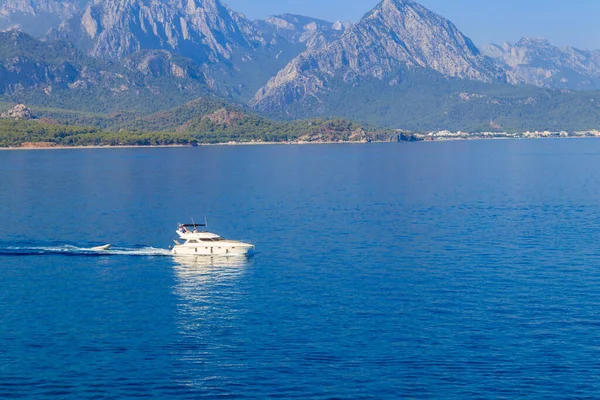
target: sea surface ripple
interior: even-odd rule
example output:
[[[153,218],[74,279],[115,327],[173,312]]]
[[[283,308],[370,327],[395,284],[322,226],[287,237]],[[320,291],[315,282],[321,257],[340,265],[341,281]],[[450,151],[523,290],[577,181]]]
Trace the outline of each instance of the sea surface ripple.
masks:
[[[600,140],[522,140],[400,144],[299,146],[269,146],[0,152],[0,398],[69,399],[128,398],[135,397],[205,399],[506,398],[554,399],[598,397],[600,357]],[[168,251],[178,223],[206,215],[211,229],[227,237],[252,241],[258,253],[251,259],[171,257]],[[91,248],[108,243],[116,247],[110,253],[93,252]]]

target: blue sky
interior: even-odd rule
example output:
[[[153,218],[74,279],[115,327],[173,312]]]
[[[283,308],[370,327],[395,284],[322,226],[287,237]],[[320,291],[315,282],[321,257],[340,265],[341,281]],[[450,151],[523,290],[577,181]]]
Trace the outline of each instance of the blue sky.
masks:
[[[600,0],[419,0],[420,3],[454,22],[459,29],[479,45],[491,42],[500,43],[507,41],[515,42],[523,36],[538,36],[547,37],[554,45],[572,45],[576,47],[600,49]],[[370,9],[377,4],[379,0],[223,0],[231,7],[246,14],[249,18],[263,18],[268,15],[279,14],[287,12],[311,16],[333,21],[340,19],[345,20],[357,21]]]

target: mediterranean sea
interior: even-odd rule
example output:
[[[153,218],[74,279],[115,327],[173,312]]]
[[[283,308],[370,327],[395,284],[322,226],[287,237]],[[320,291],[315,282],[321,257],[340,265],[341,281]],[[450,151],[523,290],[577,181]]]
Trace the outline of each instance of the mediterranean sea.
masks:
[[[597,398],[600,391],[600,140],[557,140],[464,141],[404,144],[270,146],[216,146],[192,148],[97,149],[1,151],[0,159],[0,398],[61,399],[133,398],[242,399],[288,398],[311,399],[403,398],[444,399],[518,397],[533,399]],[[249,259],[176,259],[168,255],[178,222],[203,222],[206,215],[211,232],[256,244],[257,254]],[[109,243],[115,250],[102,254],[85,249]]]

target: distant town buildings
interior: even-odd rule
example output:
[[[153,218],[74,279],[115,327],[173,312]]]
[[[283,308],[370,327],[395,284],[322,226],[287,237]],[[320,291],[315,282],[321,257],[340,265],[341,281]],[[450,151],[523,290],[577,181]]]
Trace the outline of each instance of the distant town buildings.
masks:
[[[423,134],[413,134],[418,139],[427,141],[444,140],[494,139],[514,138],[515,139],[521,138],[525,139],[542,138],[566,138],[571,137],[575,138],[592,137],[600,137],[600,130],[592,130],[571,132],[563,131],[556,132],[552,131],[528,131],[520,133],[500,132],[465,132],[461,131],[453,132],[444,129],[443,131],[431,132]]]

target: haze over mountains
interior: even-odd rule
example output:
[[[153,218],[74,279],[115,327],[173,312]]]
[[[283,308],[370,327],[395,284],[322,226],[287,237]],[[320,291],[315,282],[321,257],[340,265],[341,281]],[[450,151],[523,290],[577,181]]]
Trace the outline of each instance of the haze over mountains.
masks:
[[[79,11],[89,3],[89,0],[70,0],[66,1],[58,0],[5,0],[0,3],[0,29],[18,28],[36,36],[44,35],[49,29],[59,24],[64,20]]]
[[[600,51],[581,50],[571,47],[560,48],[552,45],[544,38],[526,37],[514,44],[506,43],[499,45],[489,44],[483,48],[483,53],[495,59],[503,64],[509,76],[509,80],[514,83],[525,83],[543,87],[550,87],[580,90],[600,89]]]
[[[121,110],[152,112],[174,107],[201,96],[215,96],[275,118],[294,118],[339,116],[397,128],[416,129],[498,129],[591,128],[600,121],[596,90],[600,88],[600,52],[556,47],[541,39],[526,38],[515,44],[489,45],[480,50],[453,23],[411,0],[383,0],[357,23],[329,22],[303,16],[283,15],[253,22],[218,0],[5,0],[0,7],[0,29],[18,29],[39,37],[41,42],[24,34],[6,33],[0,36],[0,88],[4,101],[26,101],[34,105],[106,112]]]

